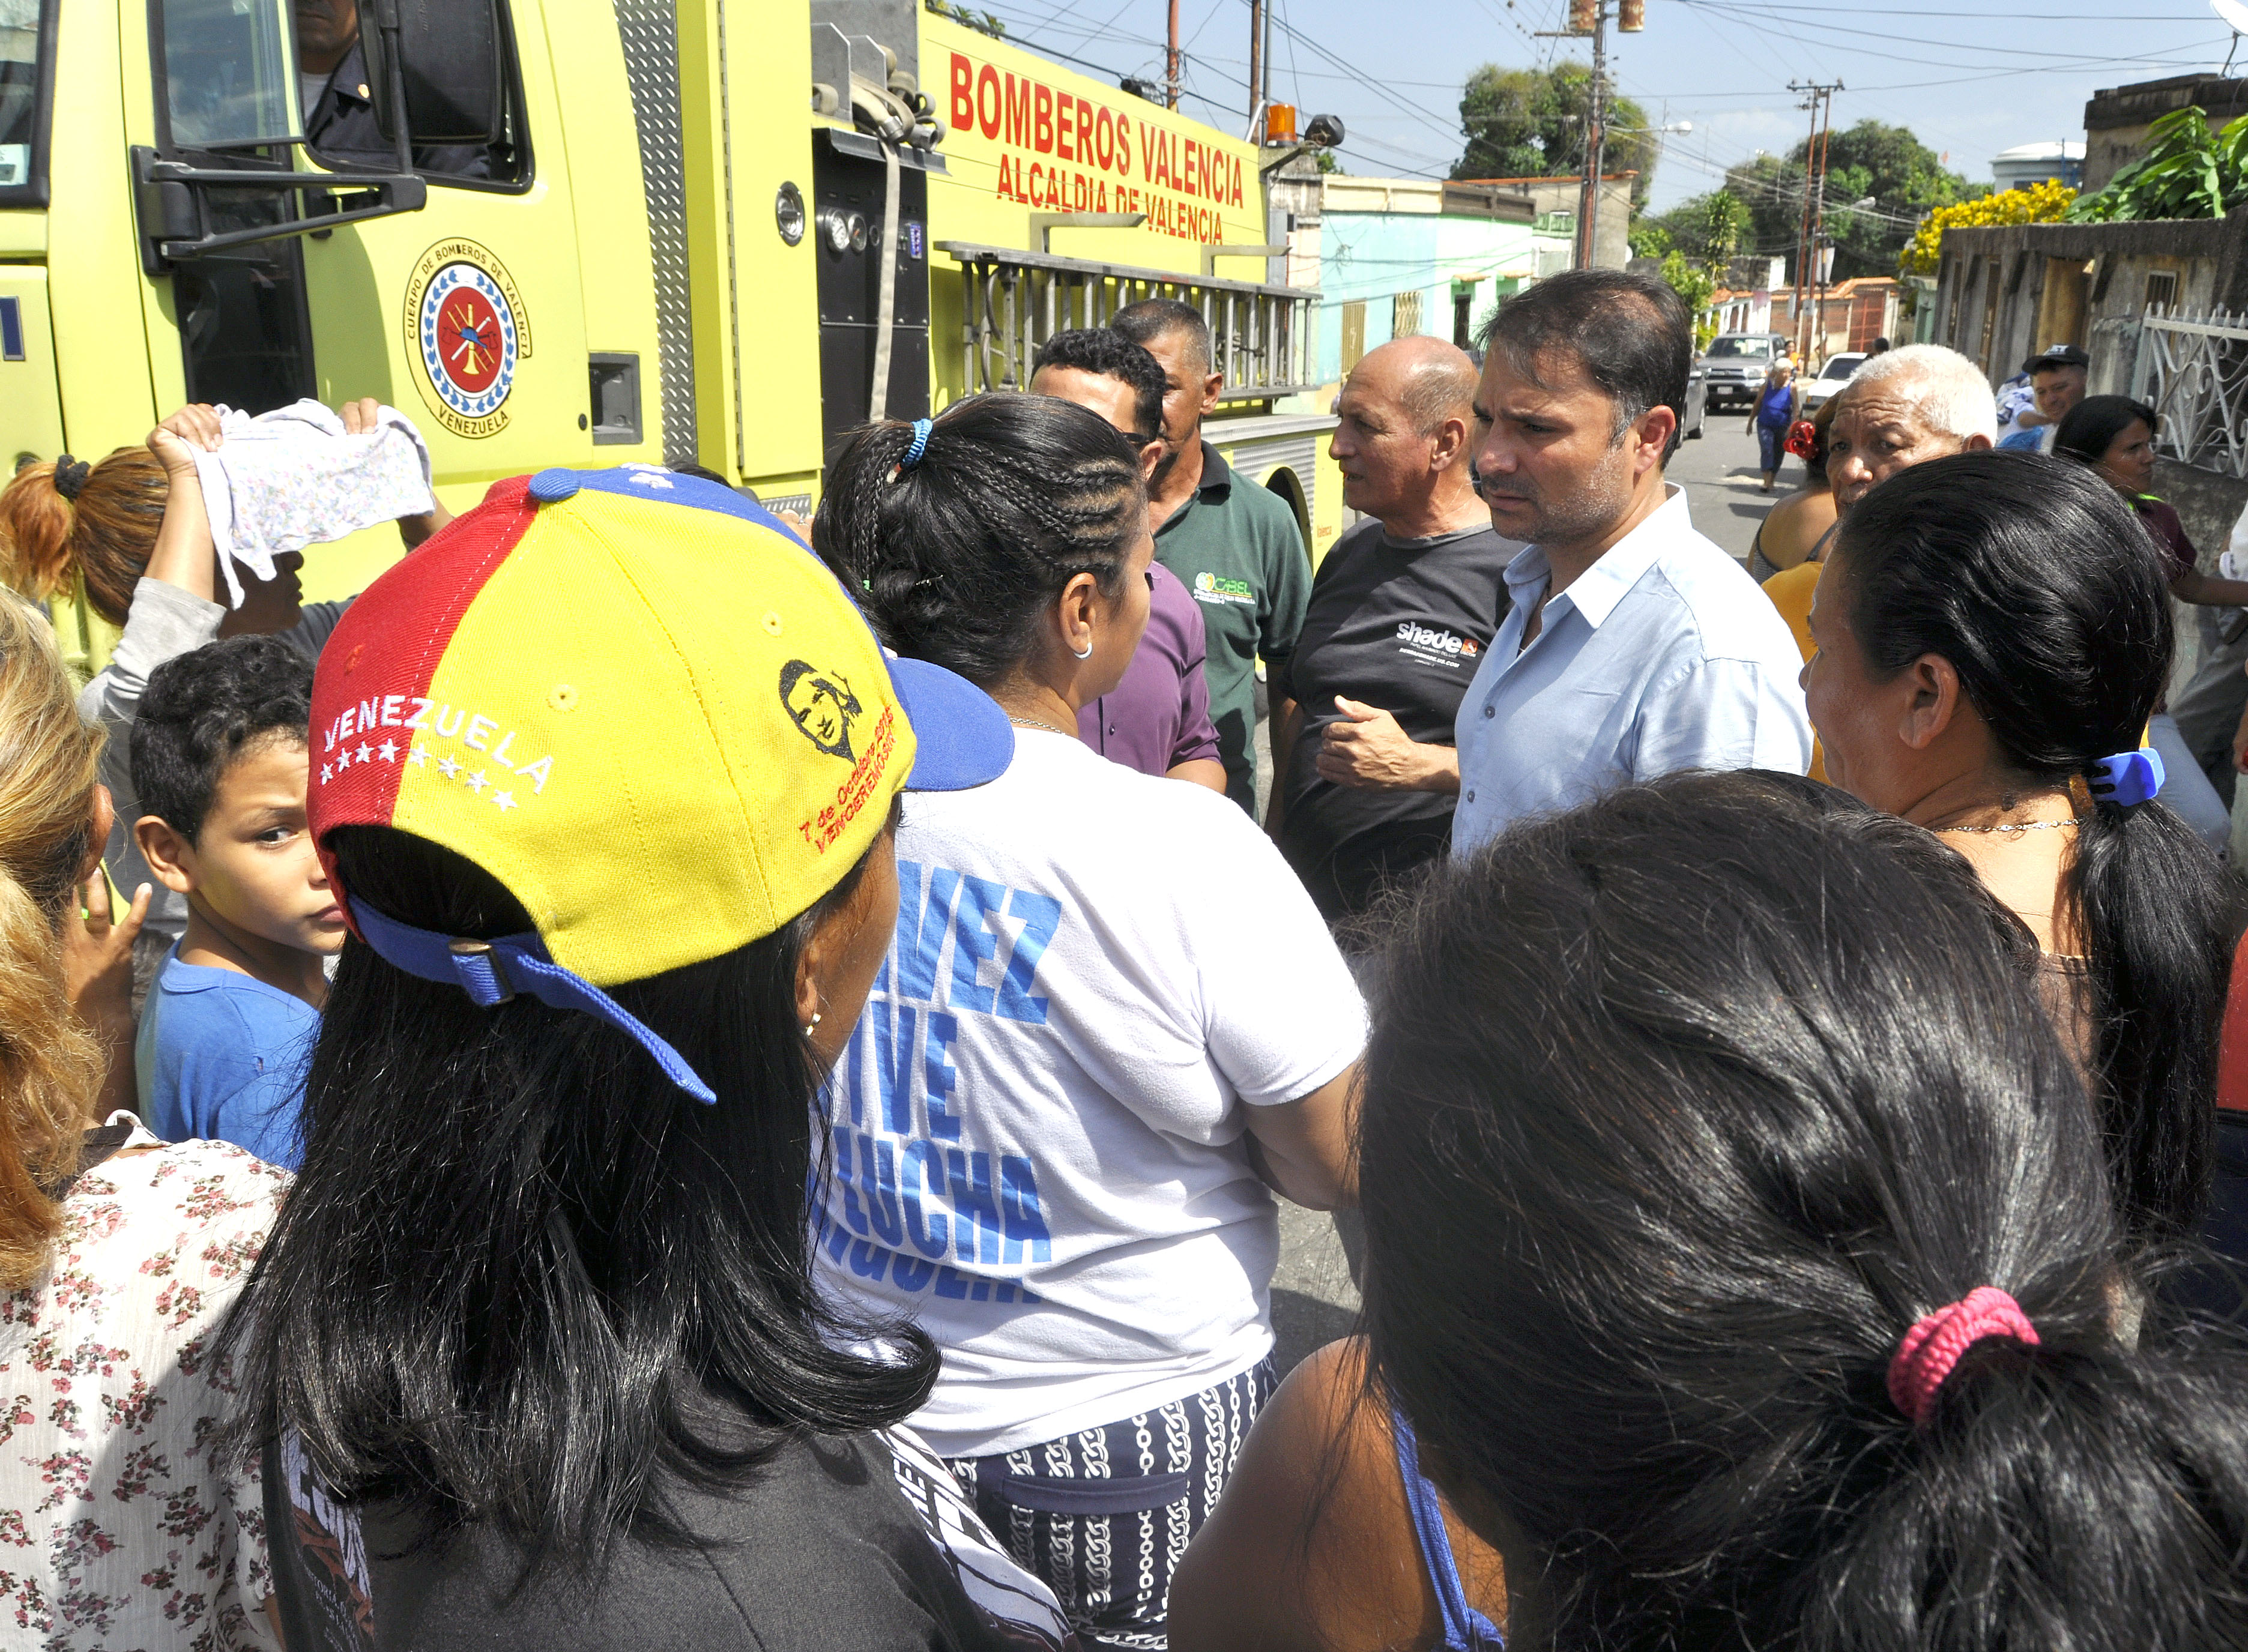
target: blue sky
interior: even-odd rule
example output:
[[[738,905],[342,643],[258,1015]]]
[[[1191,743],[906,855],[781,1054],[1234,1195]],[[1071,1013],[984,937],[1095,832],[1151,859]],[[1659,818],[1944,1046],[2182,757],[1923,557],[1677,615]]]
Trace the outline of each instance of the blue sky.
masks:
[[[1805,135],[1808,118],[1785,87],[1791,80],[1843,81],[1833,107],[1838,128],[1868,117],[1908,127],[1970,179],[1988,180],[1991,156],[2021,142],[2082,138],[2082,106],[2094,89],[2221,67],[2233,37],[2202,0],[1905,0],[1891,10],[1815,0],[1647,0],[1644,33],[1610,37],[1613,72],[1657,123],[1691,121],[1691,134],[1667,136],[1651,203],[1658,209],[1716,185],[1726,167],[1761,148],[1780,152]],[[1457,86],[1476,65],[1531,65],[1572,54],[1589,58],[1589,42],[1538,39],[1536,31],[1558,27],[1567,0],[1276,0],[1272,86],[1275,98],[1341,117],[1350,135],[1342,157],[1350,172],[1380,175],[1442,175],[1458,152]],[[1018,42],[1100,72],[1161,78],[1166,0],[974,0],[1004,20]],[[1189,113],[1239,134],[1247,123],[1248,0],[1179,0]],[[2233,69],[2248,74],[2248,41]]]

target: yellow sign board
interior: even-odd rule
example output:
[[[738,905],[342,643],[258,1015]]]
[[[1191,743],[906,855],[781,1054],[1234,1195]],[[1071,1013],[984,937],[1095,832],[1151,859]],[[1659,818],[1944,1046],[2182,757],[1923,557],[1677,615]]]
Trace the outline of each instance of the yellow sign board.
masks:
[[[1100,231],[1095,246],[1068,245],[1073,253],[1161,268],[1197,271],[1202,245],[1264,242],[1266,233],[1257,147],[926,11],[922,17],[921,76],[948,128],[942,148],[950,172],[940,199],[933,190],[931,214],[936,236],[1030,248],[1027,213],[1145,213],[1146,222],[1134,230]]]

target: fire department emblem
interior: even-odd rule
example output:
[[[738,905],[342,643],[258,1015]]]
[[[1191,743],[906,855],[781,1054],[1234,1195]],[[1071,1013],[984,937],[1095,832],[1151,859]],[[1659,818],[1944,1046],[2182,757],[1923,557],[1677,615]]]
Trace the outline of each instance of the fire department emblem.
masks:
[[[476,439],[496,434],[508,424],[507,407],[518,361],[531,355],[529,321],[520,298],[504,265],[487,250],[472,242],[451,238],[430,247],[418,261],[406,296],[405,318],[408,349],[423,367],[416,384],[441,423],[456,435]]]

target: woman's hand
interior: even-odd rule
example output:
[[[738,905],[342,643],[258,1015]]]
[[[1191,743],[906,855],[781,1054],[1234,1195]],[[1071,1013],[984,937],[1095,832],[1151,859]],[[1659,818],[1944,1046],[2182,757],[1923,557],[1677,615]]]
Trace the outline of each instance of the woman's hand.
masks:
[[[131,1019],[132,958],[134,943],[142,927],[153,897],[152,885],[139,885],[130,908],[123,920],[113,920],[110,892],[104,874],[98,866],[66,906],[62,926],[62,956],[66,991],[72,1006],[91,1025],[100,1025],[106,1014],[120,1010],[126,1019]]]
[[[113,922],[108,883],[98,864],[65,908],[61,929],[63,966],[67,997],[75,1014],[102,1044],[107,1059],[104,1082],[97,1099],[94,1117],[98,1121],[117,1108],[133,1109],[138,1099],[134,1056],[134,1028],[132,999],[134,944],[152,901],[151,885],[140,884],[126,918]]]
[[[216,409],[207,404],[190,404],[172,414],[148,434],[146,444],[170,476],[194,475],[197,451],[216,451],[224,441]]]
[[[433,511],[399,518],[396,524],[407,551],[413,551],[452,521],[455,515],[433,494]],[[348,435],[372,434],[377,428],[380,404],[374,397],[358,399],[340,404],[338,410]]]

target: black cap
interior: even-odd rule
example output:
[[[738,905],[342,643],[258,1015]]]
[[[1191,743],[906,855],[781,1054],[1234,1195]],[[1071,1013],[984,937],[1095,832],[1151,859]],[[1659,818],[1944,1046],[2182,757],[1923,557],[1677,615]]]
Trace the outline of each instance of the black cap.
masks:
[[[2022,371],[2032,374],[2043,368],[2060,367],[2089,367],[2089,355],[2084,349],[2074,345],[2055,344],[2025,362]]]

